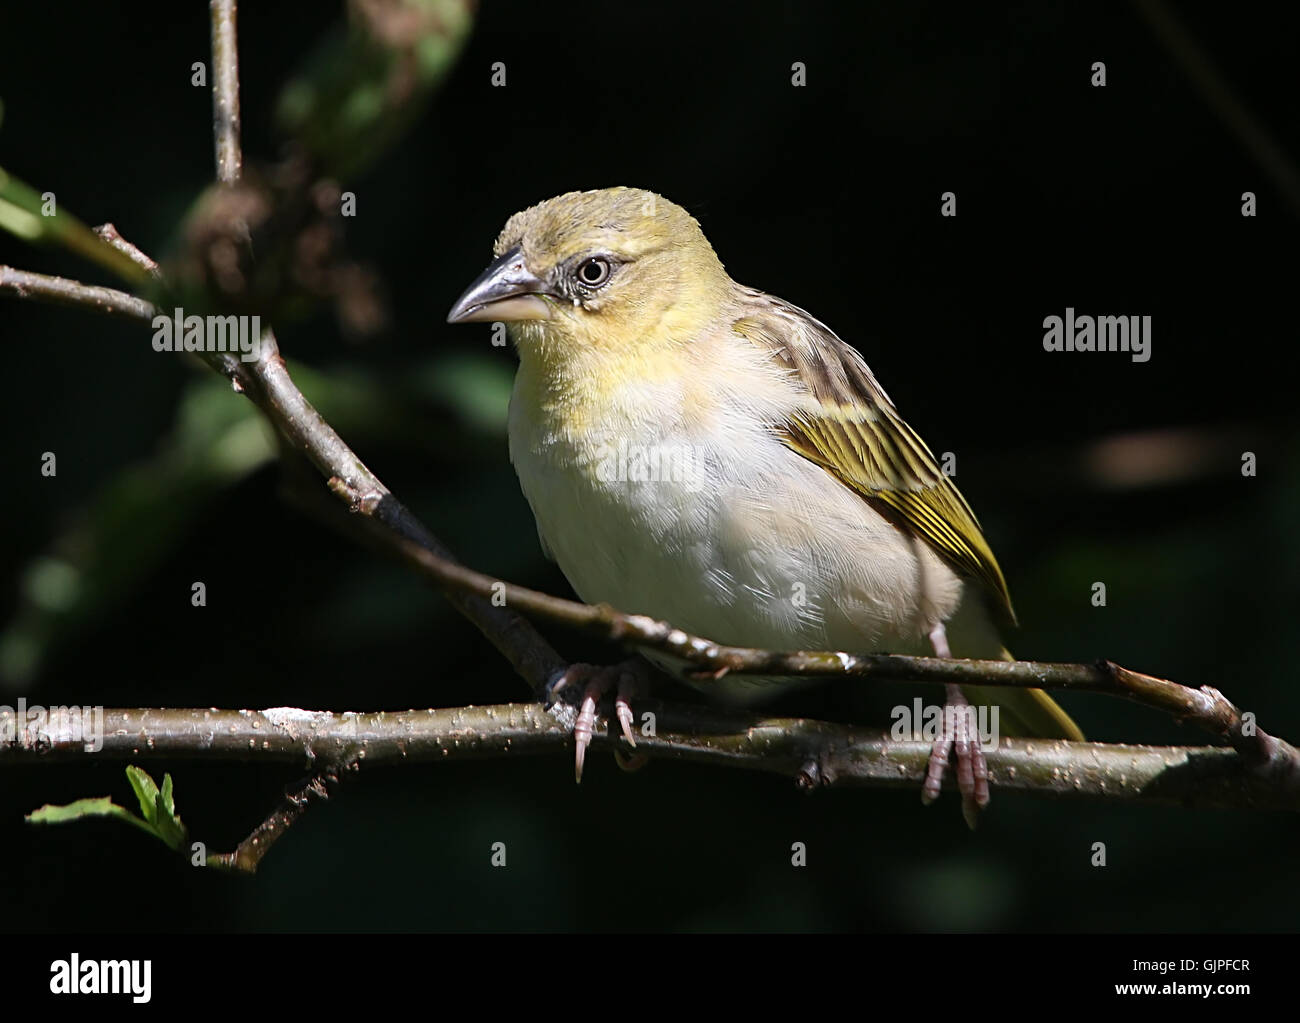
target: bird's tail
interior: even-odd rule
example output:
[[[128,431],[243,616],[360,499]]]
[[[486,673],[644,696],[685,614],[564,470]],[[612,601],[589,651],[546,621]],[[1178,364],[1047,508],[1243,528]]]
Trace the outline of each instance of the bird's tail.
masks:
[[[1044,691],[1035,689],[982,686],[962,686],[963,691],[973,705],[999,706],[999,728],[1002,734],[1025,737],[1068,739],[1074,741],[1084,741],[1084,735],[1077,725],[1061,707]],[[1004,648],[1001,652],[1001,659],[1013,661],[1012,655]]]

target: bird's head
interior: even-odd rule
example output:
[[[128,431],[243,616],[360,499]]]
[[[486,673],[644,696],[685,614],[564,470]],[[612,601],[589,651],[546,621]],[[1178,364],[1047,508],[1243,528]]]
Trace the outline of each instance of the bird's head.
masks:
[[[493,246],[496,259],[464,293],[448,315],[448,323],[504,321],[522,356],[567,362],[586,352],[623,356],[689,342],[707,324],[732,284],[694,218],[680,207],[649,191],[623,187],[563,194],[513,215]]]

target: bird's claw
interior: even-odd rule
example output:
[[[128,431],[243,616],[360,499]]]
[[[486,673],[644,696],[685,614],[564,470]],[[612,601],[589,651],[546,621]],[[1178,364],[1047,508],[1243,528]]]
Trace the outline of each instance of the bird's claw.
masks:
[[[968,701],[958,686],[948,685],[942,732],[933,744],[922,789],[922,803],[929,804],[938,798],[950,754],[955,751],[957,763],[956,780],[961,793],[963,818],[971,829],[975,828],[980,810],[987,806],[990,799],[987,763],[977,735],[970,734],[971,718]]]
[[[630,701],[641,689],[648,675],[644,664],[636,659],[610,666],[583,664],[572,664],[549,688],[548,696],[552,699],[562,690],[568,686],[581,681],[585,685],[573,731],[575,743],[575,782],[581,782],[587,751],[594,735],[597,707],[600,700],[611,688],[615,689],[615,716],[623,736],[631,747],[635,748],[634,719]],[[629,771],[644,765],[644,757],[620,759],[620,765]]]

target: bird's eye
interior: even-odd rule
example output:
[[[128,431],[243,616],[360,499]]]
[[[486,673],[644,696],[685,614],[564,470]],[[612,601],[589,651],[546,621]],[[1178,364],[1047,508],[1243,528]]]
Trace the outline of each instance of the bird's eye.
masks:
[[[593,257],[584,261],[578,268],[576,274],[578,281],[586,287],[593,288],[603,285],[609,278],[611,269],[608,260],[597,257]]]

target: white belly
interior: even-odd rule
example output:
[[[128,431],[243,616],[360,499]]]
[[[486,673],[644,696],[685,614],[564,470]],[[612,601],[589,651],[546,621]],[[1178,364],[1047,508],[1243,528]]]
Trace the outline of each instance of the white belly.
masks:
[[[742,421],[709,428],[709,437],[724,436],[725,446],[692,434],[681,416],[655,416],[672,426],[648,437],[644,422],[607,424],[597,430],[604,443],[577,443],[562,432],[538,427],[539,413],[517,384],[510,415],[510,454],[545,545],[581,599],[667,620],[679,628],[726,644],[781,649],[833,649],[860,652],[929,653],[926,635],[935,622],[947,620],[960,604],[962,582],[923,542],[910,540],[860,497],[756,425]],[[738,678],[700,687],[733,700],[762,696],[774,680]]]

